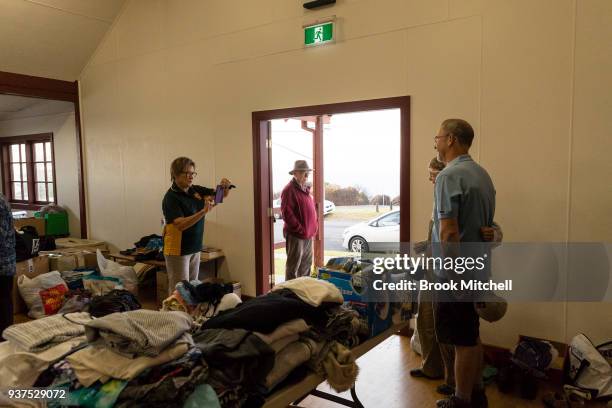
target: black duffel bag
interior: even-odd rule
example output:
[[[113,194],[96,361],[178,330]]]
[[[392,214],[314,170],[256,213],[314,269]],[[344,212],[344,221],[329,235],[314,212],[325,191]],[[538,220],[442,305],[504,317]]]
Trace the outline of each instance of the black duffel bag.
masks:
[[[15,231],[15,241],[16,261],[19,262],[38,256],[40,240],[35,227],[31,226],[23,226],[19,231]]]

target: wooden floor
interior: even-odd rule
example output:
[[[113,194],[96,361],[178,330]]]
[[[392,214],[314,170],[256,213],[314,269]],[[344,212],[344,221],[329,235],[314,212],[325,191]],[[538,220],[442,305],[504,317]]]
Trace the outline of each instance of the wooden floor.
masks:
[[[410,369],[419,367],[422,359],[410,349],[408,337],[394,335],[359,359],[360,372],[356,385],[356,391],[358,396],[365,408],[424,408],[435,407],[435,402],[442,397],[436,393],[435,387],[443,381],[436,381],[412,378],[409,373]],[[540,397],[547,392],[553,391],[552,387],[540,391],[538,399],[532,401],[524,400],[517,396],[503,394],[498,391],[495,384],[486,387],[490,408],[519,408],[544,407]],[[342,406],[310,395],[298,406],[312,408],[338,408]],[[325,383],[318,387],[319,390],[333,393]],[[605,404],[589,404],[588,407],[605,407]],[[342,397],[350,399],[350,393],[340,393]]]

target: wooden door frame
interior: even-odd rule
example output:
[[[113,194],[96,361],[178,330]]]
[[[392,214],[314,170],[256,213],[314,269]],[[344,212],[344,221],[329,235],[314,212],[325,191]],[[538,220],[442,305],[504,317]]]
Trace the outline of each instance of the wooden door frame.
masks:
[[[270,158],[267,140],[270,132],[269,120],[297,117],[312,116],[394,109],[400,109],[400,233],[400,242],[410,242],[410,96],[404,96],[395,97],[320,105],[252,112],[253,147],[254,207],[255,239],[256,285],[257,295],[269,292],[269,273],[271,269],[273,260],[273,245],[270,239],[271,233],[271,224],[267,204],[271,202],[272,190],[270,183]]]
[[[82,137],[80,110],[79,85],[77,80],[73,82],[0,71],[0,94],[5,94],[10,95],[73,102],[75,110],[75,128],[77,148],[77,168],[81,238],[87,238],[88,234],[87,229],[87,216],[85,198],[83,154]]]

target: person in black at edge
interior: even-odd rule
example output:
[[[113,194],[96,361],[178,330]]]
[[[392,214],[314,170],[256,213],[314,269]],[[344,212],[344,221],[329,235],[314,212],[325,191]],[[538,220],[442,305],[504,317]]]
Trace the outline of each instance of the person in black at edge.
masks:
[[[180,157],[173,160],[170,168],[172,185],[163,198],[162,207],[165,223],[163,235],[163,249],[168,277],[168,288],[170,295],[174,290],[176,284],[181,281],[198,279],[201,252],[203,240],[205,215],[214,207],[214,200],[215,190],[193,184],[193,180],[198,175],[195,171],[195,163],[187,157]],[[224,188],[224,197],[228,196],[231,184],[228,179],[224,178],[218,183]]]
[[[3,330],[13,324],[13,302],[12,293],[14,277],[16,270],[15,232],[11,209],[9,203],[0,192],[0,335]],[[0,343],[4,340],[0,336]]]

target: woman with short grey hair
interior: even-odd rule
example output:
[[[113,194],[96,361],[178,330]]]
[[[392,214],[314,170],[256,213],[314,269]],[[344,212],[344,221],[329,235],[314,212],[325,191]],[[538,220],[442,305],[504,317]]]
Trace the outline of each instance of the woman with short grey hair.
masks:
[[[205,215],[214,207],[214,201],[215,189],[194,185],[193,181],[197,175],[194,161],[186,157],[179,157],[172,162],[170,169],[172,184],[163,199],[162,208],[165,220],[165,225],[163,234],[164,252],[168,277],[168,290],[170,294],[174,291],[176,284],[183,280],[193,280],[198,279],[201,253],[203,241]],[[223,177],[219,184],[223,189],[223,196],[228,197],[231,182]]]

